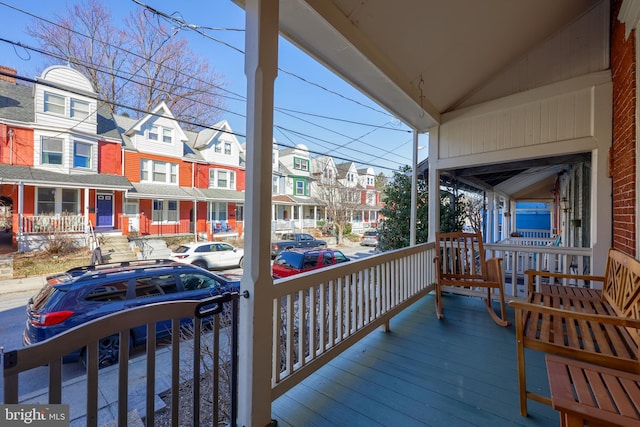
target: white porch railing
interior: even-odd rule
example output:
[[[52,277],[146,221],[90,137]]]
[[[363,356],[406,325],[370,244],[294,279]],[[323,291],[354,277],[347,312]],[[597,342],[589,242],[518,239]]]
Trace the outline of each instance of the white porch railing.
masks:
[[[527,297],[527,288],[524,282],[524,272],[529,269],[540,270],[570,274],[589,274],[593,270],[592,263],[592,248],[561,247],[542,243],[546,240],[556,240],[552,239],[541,239],[537,242],[530,242],[524,245],[521,241],[511,242],[513,238],[508,241],[491,244],[483,244],[491,256],[502,258],[502,268],[505,276],[506,290],[512,297]],[[586,283],[581,280],[576,285],[581,286],[590,286],[594,282]]]
[[[305,219],[301,220],[297,219],[295,220],[278,220],[272,221],[272,231],[277,232],[285,232],[300,231],[306,229],[317,228],[317,221],[314,219]]]
[[[385,325],[396,314],[433,289],[435,274],[432,261],[435,253],[433,244],[424,244],[413,247],[389,252],[352,262],[278,281],[274,286],[273,373],[272,399],[275,399],[379,326]]]
[[[21,215],[19,221],[19,232],[26,234],[61,233],[84,232],[85,228],[84,215],[37,215],[33,216]]]

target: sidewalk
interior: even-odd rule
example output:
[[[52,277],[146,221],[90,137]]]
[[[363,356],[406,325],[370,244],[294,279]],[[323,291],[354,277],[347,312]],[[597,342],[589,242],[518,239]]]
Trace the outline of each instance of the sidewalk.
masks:
[[[0,280],[0,298],[4,295],[9,294],[29,291],[30,292],[35,293],[40,290],[45,283],[45,276],[33,276],[30,277]]]

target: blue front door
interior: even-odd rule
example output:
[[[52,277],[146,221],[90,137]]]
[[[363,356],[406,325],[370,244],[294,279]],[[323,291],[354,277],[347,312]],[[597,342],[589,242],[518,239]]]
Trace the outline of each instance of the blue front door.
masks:
[[[113,194],[97,194],[96,211],[96,227],[113,227]]]

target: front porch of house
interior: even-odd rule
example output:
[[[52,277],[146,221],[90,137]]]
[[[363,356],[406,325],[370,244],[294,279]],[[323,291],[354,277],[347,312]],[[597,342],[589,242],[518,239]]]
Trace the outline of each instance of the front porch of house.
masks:
[[[481,299],[449,294],[444,299],[446,319],[439,321],[435,318],[434,295],[426,295],[390,321],[390,332],[374,331],[272,403],[272,414],[279,426],[333,426],[338,425],[361,426],[453,426],[492,425],[550,426],[559,425],[558,413],[548,406],[534,402],[530,403],[529,417],[519,416],[518,404],[517,364],[514,327],[500,328],[490,319]],[[544,355],[538,352],[527,353],[528,368],[532,374],[528,381],[536,389],[548,394],[548,386]],[[513,311],[508,309],[508,318],[513,321]]]

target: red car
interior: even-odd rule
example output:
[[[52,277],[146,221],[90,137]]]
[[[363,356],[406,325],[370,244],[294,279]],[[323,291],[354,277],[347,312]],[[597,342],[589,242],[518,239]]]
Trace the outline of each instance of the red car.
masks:
[[[313,249],[292,249],[281,252],[276,258],[272,267],[272,276],[276,279],[287,277],[304,272],[321,268],[348,261],[350,260],[341,251],[327,248],[317,248]]]

